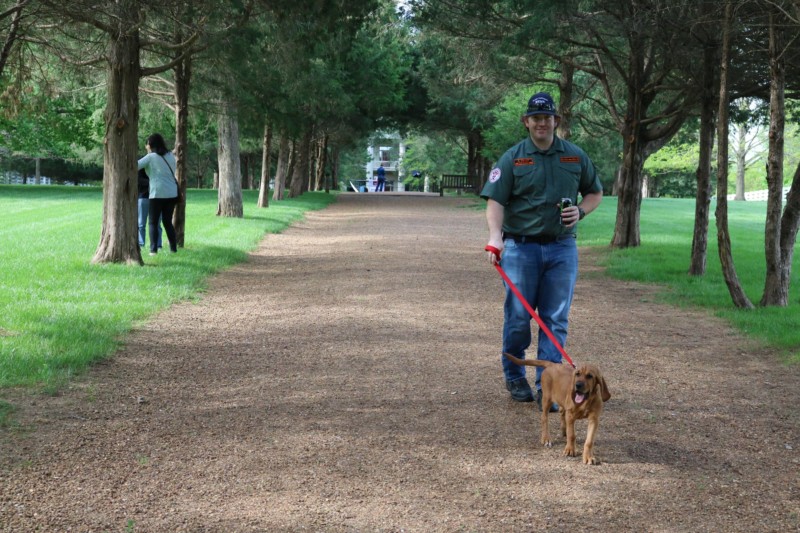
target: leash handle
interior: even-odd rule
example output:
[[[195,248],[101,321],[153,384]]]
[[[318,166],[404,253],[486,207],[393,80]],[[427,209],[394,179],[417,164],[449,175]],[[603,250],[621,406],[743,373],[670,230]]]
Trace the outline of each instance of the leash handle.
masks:
[[[493,246],[487,245],[484,250],[495,254],[498,262],[494,266],[508,286],[521,302],[525,308],[534,319],[542,330],[559,351],[564,359],[575,369],[575,365],[569,356],[551,331],[545,324],[540,317],[533,309],[499,264],[500,258],[500,250]]]
[[[500,256],[501,254],[499,249],[493,246],[489,245],[487,245],[484,249],[485,251],[489,251],[490,252],[495,256],[497,264],[499,265],[500,261]]]

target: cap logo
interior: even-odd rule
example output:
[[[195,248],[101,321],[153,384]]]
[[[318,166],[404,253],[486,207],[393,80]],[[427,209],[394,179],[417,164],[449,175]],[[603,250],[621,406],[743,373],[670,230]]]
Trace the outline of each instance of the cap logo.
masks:
[[[554,111],[554,105],[545,98],[535,98],[531,103],[530,107],[542,111]]]

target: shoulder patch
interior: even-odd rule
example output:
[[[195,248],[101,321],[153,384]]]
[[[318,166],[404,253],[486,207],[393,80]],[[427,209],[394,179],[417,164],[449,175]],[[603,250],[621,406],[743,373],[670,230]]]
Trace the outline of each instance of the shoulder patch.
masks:
[[[534,159],[532,158],[519,158],[514,160],[514,166],[521,166],[534,165]]]
[[[563,156],[559,158],[562,163],[579,163],[581,159],[577,156]]]
[[[501,177],[502,172],[501,172],[500,168],[495,167],[491,172],[489,176],[489,181],[490,183],[494,183],[498,181]]]

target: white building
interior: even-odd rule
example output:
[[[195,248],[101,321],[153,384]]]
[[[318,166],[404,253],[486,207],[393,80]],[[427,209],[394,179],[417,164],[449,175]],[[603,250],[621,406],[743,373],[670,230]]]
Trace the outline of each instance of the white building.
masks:
[[[377,184],[377,170],[381,165],[384,169],[386,182],[385,191],[404,191],[402,180],[404,176],[401,165],[405,151],[405,146],[403,141],[397,133],[378,135],[375,140],[375,145],[367,147],[370,159],[366,165],[364,186],[368,192],[374,192]]]

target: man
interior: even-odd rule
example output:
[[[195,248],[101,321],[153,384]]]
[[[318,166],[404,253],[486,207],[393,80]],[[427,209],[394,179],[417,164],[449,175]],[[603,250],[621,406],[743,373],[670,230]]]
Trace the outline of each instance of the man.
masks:
[[[382,164],[377,168],[377,182],[375,192],[383,192],[385,187],[385,170]]]
[[[498,161],[481,193],[487,201],[486,215],[489,229],[488,245],[500,250],[503,269],[563,346],[567,337],[568,317],[578,270],[576,227],[579,221],[596,208],[602,200],[602,186],[592,162],[581,148],[558,137],[555,132],[560,120],[554,101],[549,93],[536,93],[529,100],[527,110],[521,119],[529,133],[528,137],[508,150]],[[530,325],[531,316],[507,286],[504,308],[503,350],[523,360],[532,340]],[[534,394],[526,378],[525,367],[516,365],[501,355],[506,387],[514,400],[522,402],[534,401]],[[560,353],[543,331],[538,332],[537,359],[561,362]],[[536,399],[541,410],[541,368],[536,368]],[[572,206],[562,208],[563,198],[570,198]],[[493,265],[497,258],[491,251],[488,256]]]

